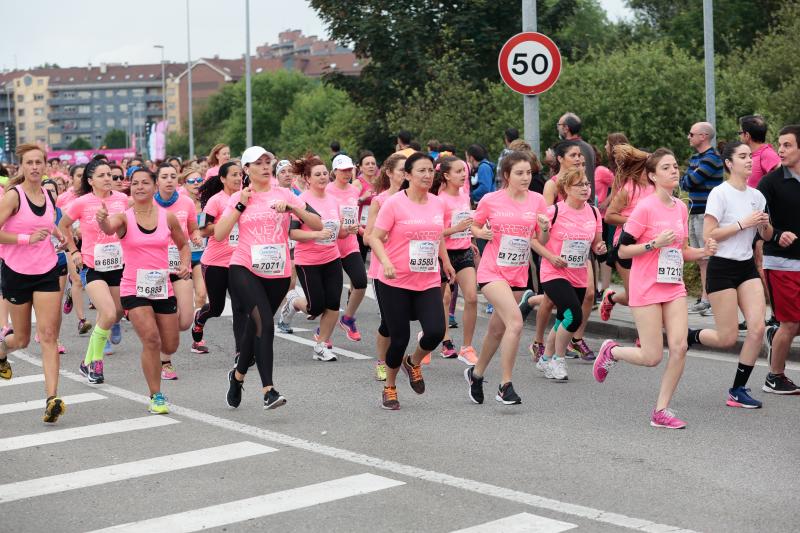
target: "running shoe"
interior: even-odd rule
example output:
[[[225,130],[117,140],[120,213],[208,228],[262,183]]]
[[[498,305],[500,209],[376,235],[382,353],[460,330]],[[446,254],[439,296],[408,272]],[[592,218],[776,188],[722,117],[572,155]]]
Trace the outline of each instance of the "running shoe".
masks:
[[[506,384],[500,386],[497,394],[495,400],[506,405],[517,405],[522,403],[520,397],[514,390],[513,386],[511,382],[507,382]]]
[[[458,354],[455,349],[451,339],[442,341],[441,357],[443,358],[450,359],[457,358]]]
[[[672,411],[668,409],[662,409],[657,411],[654,409],[651,416],[650,426],[671,429],[683,429],[686,427],[686,423],[682,420],[676,417]]]
[[[122,339],[121,327],[119,321],[118,323],[113,324],[111,329],[109,338],[111,343],[115,345],[119,345]]]
[[[78,325],[78,331],[79,335],[84,335],[88,333],[92,328],[92,323],[89,322],[85,319],[80,319]]]
[[[325,362],[336,361],[338,357],[323,343],[317,342],[313,349],[314,352],[313,359]]]
[[[395,386],[384,386],[382,394],[382,398],[381,407],[386,410],[400,410],[400,405],[398,399],[397,390]]]
[[[769,372],[762,387],[762,391],[775,394],[784,395],[795,395],[800,394],[800,389],[787,377],[782,373],[777,375]]]
[[[73,301],[71,291],[71,287],[65,290],[65,299],[63,305],[63,314],[70,314],[73,308]]]
[[[485,308],[485,313],[488,314],[493,314],[494,308],[492,304],[488,303],[487,304]]]
[[[155,414],[168,414],[169,410],[167,406],[165,397],[161,392],[157,392],[151,396],[149,406],[149,412]]]
[[[48,423],[55,423],[61,415],[65,413],[66,409],[66,405],[60,397],[52,396],[47,398],[45,411],[43,417],[43,422]]]
[[[534,295],[534,291],[528,289],[523,292],[518,305],[524,322],[530,313],[534,308],[528,304],[528,299]]]
[[[61,355],[66,354],[66,347],[63,345],[59,343],[58,342],[57,347],[58,353]]]
[[[568,347],[578,353],[580,357],[583,361],[594,361],[596,357],[595,353],[590,349],[584,339],[581,339],[576,341],[574,340],[570,341]]]
[[[459,327],[459,325],[454,314],[449,314],[448,321],[448,327],[454,329]]]
[[[465,369],[464,374],[465,379],[469,386],[469,396],[472,402],[476,404],[482,404],[484,400],[483,386],[484,380],[483,378],[476,378],[474,375],[474,367],[471,366]]]
[[[744,408],[749,409],[757,409],[762,407],[762,402],[751,397],[750,394],[750,389],[743,386],[729,389],[728,394],[728,398],[726,402],[727,406]]]
[[[89,301],[89,309],[92,310],[96,310],[96,307],[93,302]]]
[[[314,340],[318,342],[319,342],[320,329],[321,328],[317,327],[314,334]],[[327,341],[326,345],[328,349],[332,349],[333,347],[331,340]]]
[[[10,380],[12,376],[13,372],[7,357],[0,360],[0,378]]]
[[[194,342],[200,342],[203,340],[204,330],[204,325],[201,325],[198,321],[198,316],[201,310],[200,308],[195,311],[191,332],[192,336]]]
[[[533,341],[528,348],[532,358],[533,363],[537,363],[544,354],[545,347],[544,343],[540,343],[536,341]]]
[[[288,324],[279,320],[276,324],[276,326],[279,332],[285,334],[293,334],[293,328]]]
[[[738,330],[739,334],[743,334],[747,332],[747,327],[746,320],[742,320],[738,325]]]
[[[423,358],[420,363],[420,365],[430,365],[431,363],[431,355],[432,354],[428,353]]]
[[[408,377],[410,386],[415,393],[422,394],[425,392],[425,385],[422,373],[421,365],[412,365],[410,356],[407,356],[403,359],[401,367]]]
[[[0,332],[0,338],[4,338],[8,336],[9,335],[13,334],[14,331],[12,327],[8,326],[4,326]]]
[[[79,371],[82,376],[88,379],[89,375],[89,367],[82,362],[81,362],[79,366]]]
[[[161,380],[177,380],[178,378],[174,365],[171,362],[166,364],[162,364],[161,375]]]
[[[343,315],[340,319],[338,323],[340,327],[345,331],[348,338],[352,341],[356,341],[356,342],[361,340],[361,335],[358,330],[356,324],[356,317],[347,317]]]
[[[209,350],[204,341],[202,339],[201,341],[192,343],[191,350],[192,353],[201,354],[208,354]]]
[[[593,367],[593,373],[595,380],[601,383],[604,382],[608,374],[609,370],[613,367],[616,362],[611,353],[612,349],[619,344],[609,338],[602,343],[598,357],[595,359]]]
[[[536,369],[543,373],[547,374],[546,373],[550,363],[551,358],[548,358],[543,355],[536,361]]]
[[[768,365],[771,365],[772,354],[773,350],[773,343],[774,337],[778,330],[780,326],[768,326],[765,331],[765,346],[767,354],[767,361]]]
[[[770,326],[780,327],[780,322],[778,321],[774,315],[769,319],[765,321],[765,325],[769,327]]]
[[[553,356],[550,360],[545,369],[545,377],[548,379],[552,379],[558,381],[567,381],[568,378],[565,358]]]
[[[264,409],[269,410],[277,408],[286,404],[286,400],[276,389],[272,388],[264,396]]]
[[[100,384],[104,382],[104,364],[102,360],[98,360],[90,363],[89,367],[88,380],[89,384]]]
[[[113,354],[114,352],[110,339],[107,339],[103,352],[105,356],[108,356]]]
[[[387,375],[386,365],[384,361],[376,361],[375,368],[375,379],[378,381],[386,381]]]
[[[478,360],[478,357],[475,350],[472,346],[462,346],[458,354],[458,359],[469,366],[475,366]]]
[[[690,306],[689,305],[688,314],[703,314],[710,309],[710,303],[707,301],[701,300]]]
[[[235,369],[231,369],[228,374],[229,387],[226,396],[226,402],[229,407],[236,408],[240,405],[241,401],[243,386],[243,381],[238,381],[235,377]]]
[[[288,334],[294,333],[291,327],[291,322],[294,316],[297,312],[294,306],[294,302],[299,296],[298,290],[293,289],[286,294],[284,305],[280,308],[279,312],[278,325],[283,324],[288,331],[281,331]]]
[[[641,341],[639,337],[637,337],[634,343],[635,347],[640,348],[641,348]]]
[[[36,333],[34,339],[35,343],[40,344],[40,340],[38,334],[39,333]]]
[[[602,321],[607,321],[610,319],[615,303],[612,298],[615,292],[609,288],[604,291],[603,293],[599,310],[600,310],[600,316]]]
[[[580,353],[573,345],[573,341],[570,340],[567,345],[565,352],[565,358],[570,359],[576,359],[580,358]]]

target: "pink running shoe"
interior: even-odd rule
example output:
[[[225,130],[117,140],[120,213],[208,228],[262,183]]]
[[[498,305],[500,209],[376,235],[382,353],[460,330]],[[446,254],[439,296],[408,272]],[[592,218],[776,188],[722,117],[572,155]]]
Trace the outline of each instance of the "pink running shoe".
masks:
[[[640,338],[637,337],[635,340],[635,345],[637,348],[641,348],[641,345]]]
[[[606,289],[603,294],[600,307],[600,314],[601,320],[605,321],[609,321],[615,303],[610,298],[616,293],[610,289]]]
[[[471,346],[462,346],[460,350],[458,355],[458,359],[469,366],[475,366],[478,360],[478,357],[473,347]]]
[[[595,380],[601,383],[604,382],[611,367],[613,367],[616,362],[611,353],[611,350],[619,344],[612,340],[607,339],[602,344],[598,355],[593,364],[593,373]]]
[[[171,363],[162,365],[161,373],[161,380],[177,380],[178,378],[174,365]]]
[[[545,347],[544,343],[540,343],[535,341],[533,341],[528,348],[532,358],[533,363],[536,364],[543,355],[544,355]]]
[[[60,344],[58,344],[58,353],[64,355],[62,354],[66,354],[66,349],[64,345]]]
[[[654,409],[651,416],[650,426],[671,429],[683,429],[686,427],[686,423],[682,420],[676,417],[670,410],[665,408],[657,411]]]

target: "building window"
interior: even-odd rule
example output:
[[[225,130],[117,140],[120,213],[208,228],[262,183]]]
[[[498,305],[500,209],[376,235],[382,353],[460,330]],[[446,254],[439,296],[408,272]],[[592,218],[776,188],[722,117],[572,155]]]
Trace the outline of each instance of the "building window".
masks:
[[[91,106],[89,105],[79,105],[78,108],[78,113],[83,114],[87,114],[91,113]]]
[[[27,140],[25,136],[20,136],[19,139],[20,144],[23,144],[27,142]]]
[[[101,91],[99,90],[94,90],[93,93],[93,98],[97,99],[101,98]]]
[[[171,103],[169,103],[167,107],[168,107],[169,110],[174,110],[176,108],[176,104],[173,102]]]
[[[94,113],[101,113],[102,109],[102,106],[99,104],[94,104],[93,109]]]
[[[175,88],[170,88],[168,89],[167,90],[167,95],[169,96],[173,96],[175,93]]]
[[[124,113],[127,112],[128,112],[128,104],[119,104],[119,111]]]
[[[40,79],[37,79],[37,86],[42,86],[44,81],[42,78],[38,78]]]
[[[171,125],[175,125],[176,123],[176,119],[173,115],[173,117],[169,117],[169,124]]]
[[[137,117],[135,118],[134,119],[134,126],[142,126],[145,124],[145,120],[144,117]]]
[[[34,108],[34,115],[37,116],[43,116],[44,114],[44,108],[42,107],[36,107],[38,108]]]
[[[60,97],[66,99],[74,99],[76,95],[77,94],[73,91],[65,91],[59,94]]]
[[[25,116],[25,109],[18,109],[18,116],[21,117]]]
[[[77,111],[77,107],[73,105],[67,105],[69,106],[65,106],[62,108],[62,112],[67,113],[76,113]]]
[[[108,98],[113,97],[114,93],[114,91],[112,90],[106,90],[105,92],[105,96]]]
[[[18,95],[17,96],[17,102],[20,103],[24,102],[24,95],[20,95],[22,94]]]
[[[105,111],[108,113],[114,113],[115,111],[115,106],[112,104],[107,104],[105,107]]]
[[[34,101],[40,101],[44,100],[44,95],[42,94],[35,94],[34,97]]]
[[[47,127],[47,123],[43,121],[39,121],[41,122],[37,122],[34,124],[34,128],[38,130],[38,129],[42,129]]]
[[[129,119],[126,117],[120,119],[120,126],[125,127],[127,127],[129,123]]]
[[[132,89],[131,94],[134,97],[143,97],[145,94],[145,90],[141,88],[137,88],[139,89]]]
[[[19,131],[23,131],[27,128],[25,128],[26,124],[24,122],[20,122],[17,127],[17,130]]]
[[[127,97],[128,95],[128,90],[126,89],[119,89],[116,94],[117,94],[118,97]]]
[[[90,99],[92,95],[91,91],[79,91],[77,94],[78,98],[83,99]]]
[[[114,128],[116,124],[115,119],[113,118],[108,118],[106,121],[106,126],[109,128]]]
[[[71,142],[73,139],[74,141],[74,136],[70,134],[68,134],[64,136],[64,142]]]
[[[63,129],[64,131],[68,131],[75,130],[77,127],[77,121],[73,120],[68,120],[63,122]]]
[[[91,127],[91,121],[89,120],[80,120],[79,123],[79,128],[82,129],[90,129]]]
[[[98,119],[94,121],[94,128],[97,129],[101,128],[101,120]]]

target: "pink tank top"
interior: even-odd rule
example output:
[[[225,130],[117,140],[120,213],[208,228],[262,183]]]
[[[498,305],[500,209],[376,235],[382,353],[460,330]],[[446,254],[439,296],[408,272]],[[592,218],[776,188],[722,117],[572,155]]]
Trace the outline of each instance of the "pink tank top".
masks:
[[[3,260],[8,267],[15,272],[28,275],[40,275],[48,272],[56,266],[57,258],[50,238],[46,238],[33,244],[21,245],[3,245]],[[31,209],[21,184],[14,187],[19,196],[19,208],[17,213],[8,218],[2,229],[8,233],[26,234],[30,235],[41,229],[45,229],[51,232],[55,229],[55,209],[52,201],[46,191],[41,189],[45,200],[45,213],[41,216],[36,215]]]
[[[120,239],[125,263],[120,288],[120,296],[136,296],[151,299],[164,299],[173,295],[172,285],[169,281],[169,272],[168,250],[171,234],[167,221],[167,211],[159,206],[155,206],[158,210],[158,221],[155,230],[151,233],[144,233],[139,227],[132,207],[126,210],[127,227],[125,236]]]

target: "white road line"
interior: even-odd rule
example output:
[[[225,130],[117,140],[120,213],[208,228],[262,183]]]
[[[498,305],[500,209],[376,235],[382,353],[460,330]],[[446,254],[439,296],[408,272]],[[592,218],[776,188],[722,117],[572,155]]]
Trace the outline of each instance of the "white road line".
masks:
[[[585,506],[573,504],[490,484],[391,461],[290,436],[258,427],[248,425],[170,403],[171,413],[224,429],[237,432],[273,443],[299,449],[324,456],[394,473],[424,481],[443,485],[534,507],[639,531],[651,533],[695,533],[690,530],[605,511]],[[116,386],[105,384],[102,391],[143,404],[149,404],[149,398]],[[41,360],[21,351],[16,351],[17,358],[41,367]],[[61,375],[74,381],[85,383],[85,378],[70,371],[62,370]]]
[[[451,533],[494,533],[500,531],[504,533],[558,533],[579,527],[577,525],[548,518],[528,513],[520,513],[507,517],[464,529],[457,530]]]
[[[289,341],[313,347],[317,343],[313,340],[304,338],[293,334],[285,334],[276,331],[275,336]],[[372,357],[340,348],[334,347],[332,351],[336,354],[358,360],[368,360],[373,359]]]
[[[106,529],[98,530],[92,533],[108,532],[147,533],[186,533],[223,526],[285,512],[309,507],[346,498],[370,493],[402,485],[406,483],[384,477],[366,473],[245,499],[141,521],[118,525]]]
[[[72,428],[57,430],[0,439],[0,452],[22,449],[30,447],[63,442],[73,440],[124,432],[155,428],[178,423],[180,421],[164,416],[151,415],[144,417],[117,421]],[[84,377],[75,381],[85,381]],[[114,394],[114,392],[104,390],[109,393]]]
[[[16,385],[29,384],[29,383],[44,382],[44,374],[37,374],[35,375],[31,375],[16,377],[14,377],[10,380],[0,380],[0,388]]]
[[[0,504],[51,494],[94,486],[217,463],[273,452],[278,449],[251,442],[246,441],[238,443],[214,447],[102,467],[0,485]]]
[[[34,410],[44,409],[46,405],[46,399],[35,400],[9,404],[0,405],[0,415],[20,412]],[[79,394],[60,397],[68,407],[77,404],[105,399],[106,397],[96,393]]]
[[[696,358],[724,362],[734,364],[738,364],[738,355],[731,354],[729,355],[717,353],[705,352],[701,352],[692,350],[687,351],[687,356]],[[800,364],[793,362],[787,361],[785,365],[786,369],[795,371],[800,370]],[[764,367],[768,368],[770,366],[765,359],[760,359],[756,361],[755,366]],[[668,356],[668,351],[665,351],[665,356]]]

